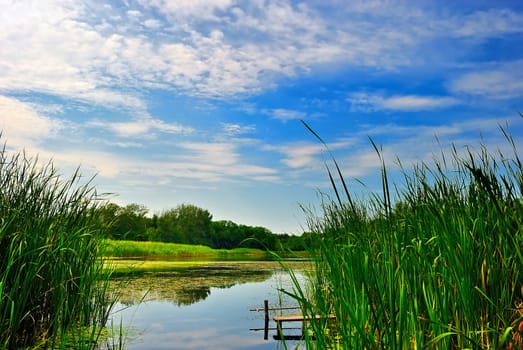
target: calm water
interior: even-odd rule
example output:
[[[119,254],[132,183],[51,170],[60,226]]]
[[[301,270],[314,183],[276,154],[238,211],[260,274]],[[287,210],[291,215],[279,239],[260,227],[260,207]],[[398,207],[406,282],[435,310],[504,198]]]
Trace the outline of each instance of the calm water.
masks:
[[[213,262],[202,266],[164,273],[153,273],[119,282],[123,293],[113,315],[113,324],[119,325],[121,321],[126,331],[126,349],[284,349],[283,343],[272,338],[277,330],[269,330],[268,340],[264,340],[264,331],[253,331],[249,329],[264,328],[264,313],[248,311],[253,308],[263,308],[263,300],[268,299],[271,306],[283,305],[288,306],[297,304],[280,293],[277,289],[293,290],[288,275],[274,262]],[[299,278],[303,278],[302,272],[305,264],[296,264],[295,269]],[[286,341],[290,349],[300,345],[295,342]],[[285,334],[299,334],[300,330],[287,330]],[[269,327],[274,327],[271,314]]]

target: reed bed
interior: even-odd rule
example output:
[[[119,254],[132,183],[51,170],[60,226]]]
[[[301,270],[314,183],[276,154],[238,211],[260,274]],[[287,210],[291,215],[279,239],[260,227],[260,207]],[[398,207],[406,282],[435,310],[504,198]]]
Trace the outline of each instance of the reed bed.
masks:
[[[100,240],[91,225],[92,212],[98,196],[89,181],[82,185],[78,170],[69,180],[62,180],[51,163],[40,166],[37,159],[28,157],[24,152],[9,155],[5,146],[0,151],[0,349],[41,348],[64,348],[89,349],[95,347],[102,327],[106,322],[111,305],[106,289],[109,276],[99,255]]]
[[[468,149],[463,155],[453,146],[451,154],[443,152],[429,163],[422,163],[407,171],[401,165],[403,184],[390,183],[381,149],[373,144],[382,162],[382,192],[370,194],[366,200],[352,198],[334,157],[334,172],[328,171],[336,195],[334,199],[325,199],[320,217],[309,214],[309,228],[319,237],[309,249],[317,267],[306,290],[297,285],[292,295],[299,302],[304,315],[335,315],[337,321],[313,320],[310,325],[316,340],[306,337],[308,348],[335,349],[522,349],[523,313],[523,225],[523,167],[518,155],[515,142],[505,129],[501,128],[512,154],[505,154],[499,149],[492,152],[482,145],[478,151]]]

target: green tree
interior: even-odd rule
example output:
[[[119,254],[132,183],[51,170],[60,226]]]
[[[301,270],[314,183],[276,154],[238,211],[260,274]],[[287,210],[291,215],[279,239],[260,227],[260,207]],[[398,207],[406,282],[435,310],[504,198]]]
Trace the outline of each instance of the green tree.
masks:
[[[143,241],[147,239],[146,230],[147,232],[148,218],[146,217],[148,210],[145,206],[140,204],[133,203],[124,207],[119,213],[117,221],[119,225],[118,229],[124,239],[140,241]]]
[[[119,206],[114,203],[108,203],[97,209],[96,215],[98,224],[107,232],[107,238],[135,240],[142,241],[147,239],[147,227],[150,220],[146,216],[149,210],[144,206],[139,204],[133,203],[123,207]]]
[[[277,250],[277,240],[276,235],[266,228],[258,226],[255,227],[243,225],[241,227],[244,232],[245,238],[246,240],[242,241],[241,245],[245,247],[254,248],[265,250]]]
[[[190,204],[182,204],[182,205],[164,212],[156,218],[157,225],[155,229],[149,231],[149,238],[152,240],[167,242],[191,244],[199,244],[213,246],[211,230],[212,215],[206,210]]]
[[[190,204],[182,204],[175,209],[177,216],[177,225],[179,230],[183,232],[189,244],[197,244],[210,245],[212,244],[211,235],[211,228],[212,216],[209,211]]]
[[[105,234],[106,238],[114,238],[113,234],[117,216],[117,214],[120,209],[118,205],[114,203],[108,202],[96,208],[94,212],[94,221],[99,228],[101,232]]]
[[[238,247],[242,241],[246,238],[244,232],[239,225],[231,221],[227,220],[220,221],[214,221],[211,223],[212,231],[212,248],[232,249]]]
[[[149,232],[149,239],[154,241],[158,241],[174,243],[187,243],[187,240],[183,232],[179,230],[178,223],[178,214],[176,209],[171,209],[166,211],[165,211],[158,216],[156,220],[156,228]]]

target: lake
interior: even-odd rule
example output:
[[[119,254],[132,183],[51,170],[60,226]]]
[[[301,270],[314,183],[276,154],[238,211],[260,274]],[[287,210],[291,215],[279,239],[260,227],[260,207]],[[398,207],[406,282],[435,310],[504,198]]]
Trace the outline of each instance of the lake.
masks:
[[[148,273],[135,277],[117,278],[114,282],[121,291],[121,295],[112,315],[112,323],[117,327],[123,325],[126,348],[130,350],[173,349],[284,349],[282,342],[272,339],[277,330],[269,330],[268,339],[264,341],[264,312],[249,311],[255,308],[263,308],[264,299],[269,300],[269,306],[296,306],[295,302],[277,290],[283,288],[292,292],[292,284],[287,273],[276,262],[256,261],[247,262],[210,262],[171,271]],[[303,282],[306,263],[293,262],[292,266],[298,278]],[[302,346],[295,341],[287,341],[287,347],[292,348]],[[284,331],[288,334],[295,335],[301,333],[300,329]],[[271,312],[269,327],[275,327]],[[290,324],[290,326],[299,328],[301,324]],[[250,329],[262,329],[256,331]]]

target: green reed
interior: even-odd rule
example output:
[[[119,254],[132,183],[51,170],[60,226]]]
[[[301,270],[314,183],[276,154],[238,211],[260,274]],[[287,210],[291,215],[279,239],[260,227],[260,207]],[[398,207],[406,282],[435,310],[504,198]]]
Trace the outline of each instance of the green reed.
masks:
[[[423,162],[408,171],[401,166],[403,183],[391,185],[381,150],[372,143],[382,162],[382,193],[371,193],[365,200],[352,198],[338,169],[339,182],[335,182],[329,169],[329,176],[335,189],[336,200],[324,199],[321,217],[317,218],[311,213],[308,227],[319,237],[310,249],[316,265],[316,272],[311,279],[310,292],[297,287],[293,294],[305,314],[336,315],[335,324],[322,319],[310,323],[317,341],[307,338],[309,348],[372,349],[482,349],[515,348],[522,347],[523,311],[523,167],[518,155],[516,144],[505,128],[501,129],[512,152],[508,156],[499,149],[491,153],[483,144],[477,152],[467,148],[462,155],[455,146],[450,153],[443,152],[429,163]],[[347,194],[347,200],[340,200],[340,193]]]
[[[30,158],[24,152],[9,155],[4,145],[0,152],[0,349],[32,348],[36,347],[47,348],[94,348],[101,329],[107,319],[112,300],[108,298],[107,287],[108,274],[99,255],[100,241],[91,223],[92,213],[98,198],[95,190],[89,181],[82,185],[80,172],[75,172],[69,180],[62,180],[51,163],[41,166],[36,158]]]

